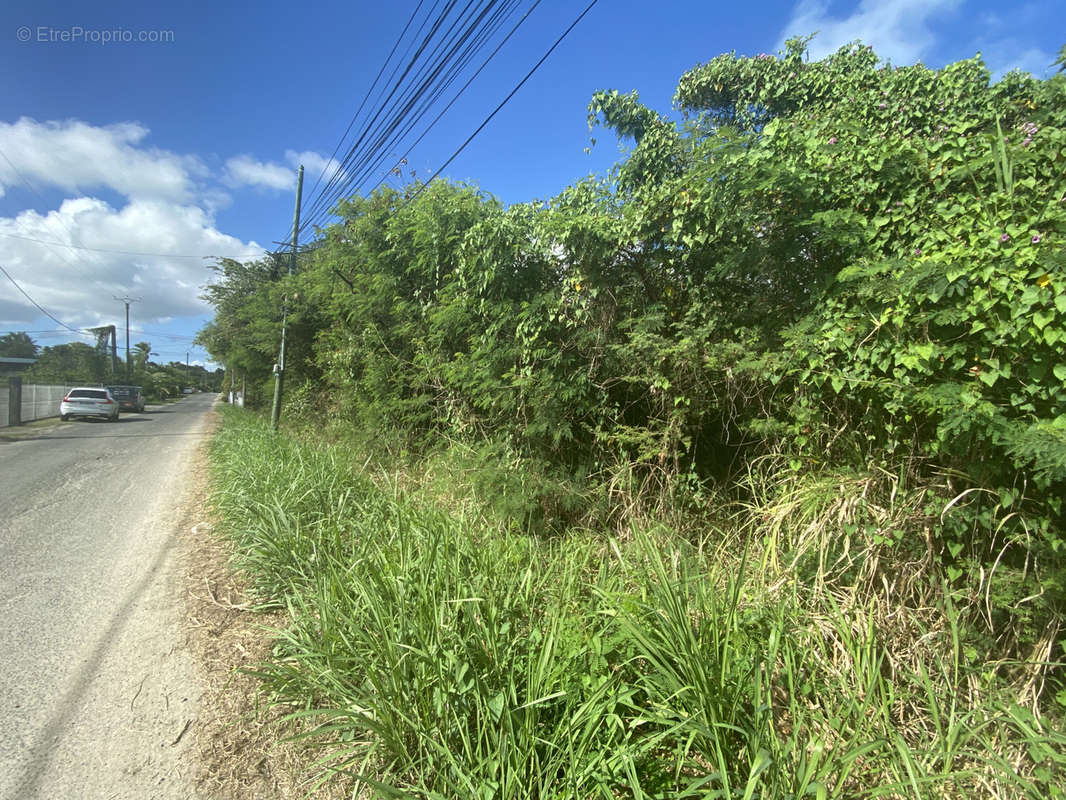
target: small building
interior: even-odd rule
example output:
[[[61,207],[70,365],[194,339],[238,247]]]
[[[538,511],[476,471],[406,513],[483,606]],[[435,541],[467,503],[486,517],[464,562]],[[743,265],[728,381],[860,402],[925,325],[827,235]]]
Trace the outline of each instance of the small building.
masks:
[[[5,376],[16,375],[26,370],[34,364],[38,360],[35,358],[21,358],[4,356],[0,356],[0,376]]]

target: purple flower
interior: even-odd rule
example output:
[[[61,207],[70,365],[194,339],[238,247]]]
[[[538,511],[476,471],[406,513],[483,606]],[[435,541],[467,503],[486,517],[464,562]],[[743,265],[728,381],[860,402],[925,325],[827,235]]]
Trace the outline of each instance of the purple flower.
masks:
[[[920,256],[922,252],[921,248],[915,248],[914,252],[915,256]]]
[[[878,105],[878,108],[883,109],[887,108],[887,103],[883,102]]]
[[[1003,233],[1000,238],[1000,243],[1004,243],[1010,240],[1011,236],[1007,233]]]
[[[836,144],[838,138],[834,136],[829,139],[828,144],[832,145]]]
[[[1038,234],[1034,234],[1031,240],[1031,243],[1034,244],[1040,243],[1042,237]]]

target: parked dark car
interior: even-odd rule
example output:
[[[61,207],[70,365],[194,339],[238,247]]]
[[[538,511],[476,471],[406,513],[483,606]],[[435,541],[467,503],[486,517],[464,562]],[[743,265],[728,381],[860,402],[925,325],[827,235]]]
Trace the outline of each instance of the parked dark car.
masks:
[[[110,391],[115,400],[119,403],[120,410],[140,412],[144,411],[145,405],[145,401],[140,386],[119,385],[107,387]]]

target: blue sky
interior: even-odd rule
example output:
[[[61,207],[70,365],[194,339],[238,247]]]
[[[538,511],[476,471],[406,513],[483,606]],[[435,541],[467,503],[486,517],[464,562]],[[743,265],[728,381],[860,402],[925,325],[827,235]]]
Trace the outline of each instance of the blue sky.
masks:
[[[7,1],[0,15],[0,264],[39,305],[72,328],[122,323],[124,310],[116,296],[133,295],[131,340],[151,342],[160,360],[183,360],[191,337],[211,312],[198,298],[212,256],[252,257],[287,234],[292,214],[295,165],[304,162],[310,191],[417,1],[226,4],[195,2],[174,4]],[[788,35],[821,32],[812,44],[812,59],[859,38],[896,64],[923,62],[934,67],[981,52],[996,76],[1017,67],[1043,77],[1066,38],[1057,2],[994,4],[981,0],[867,0],[863,2],[752,2],[726,5],[699,0],[601,0],[551,57],[444,173],[450,178],[475,182],[507,203],[550,197],[588,173],[603,172],[620,156],[618,145],[601,131],[590,155],[585,106],[598,89],[638,90],[643,102],[666,113],[681,73],[723,52],[774,52]],[[507,45],[408,158],[419,177],[431,175],[517,83],[586,5],[585,1],[543,0]],[[0,273],[0,330],[56,331],[61,326],[40,313]],[[75,339],[70,333],[33,334],[42,346]],[[192,347],[191,361],[205,361],[205,354]]]

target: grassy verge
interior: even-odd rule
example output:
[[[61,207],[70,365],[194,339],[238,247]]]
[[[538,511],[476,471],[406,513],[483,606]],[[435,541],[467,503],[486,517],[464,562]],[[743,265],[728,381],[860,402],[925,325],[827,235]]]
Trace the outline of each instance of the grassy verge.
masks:
[[[1064,797],[1057,776],[1066,768],[1066,740],[1027,698],[1025,682],[989,663],[974,663],[961,633],[958,597],[942,587],[916,587],[914,580],[878,589],[885,571],[869,563],[876,551],[842,553],[839,544],[820,540],[830,515],[850,526],[847,508],[814,509],[804,498],[764,498],[735,518],[730,529],[687,538],[652,524],[610,535],[592,531],[545,538],[487,521],[460,501],[446,514],[406,479],[366,473],[349,449],[311,446],[274,434],[251,415],[229,410],[213,448],[215,500],[237,561],[264,607],[284,610],[288,624],[277,636],[272,657],[256,670],[268,702],[297,708],[295,715],[315,723],[308,737],[322,745],[321,779],[349,781],[354,794],[435,798],[650,797],[796,798],[803,797]],[[905,515],[908,499],[889,497],[882,512]]]

